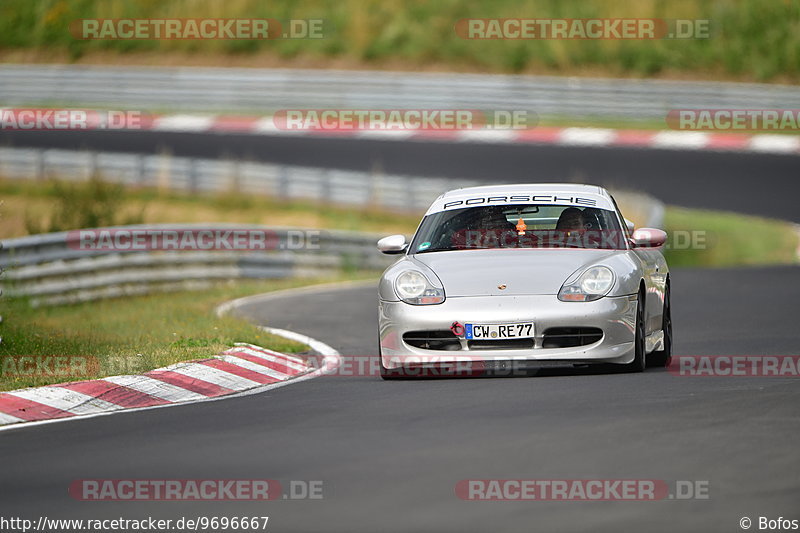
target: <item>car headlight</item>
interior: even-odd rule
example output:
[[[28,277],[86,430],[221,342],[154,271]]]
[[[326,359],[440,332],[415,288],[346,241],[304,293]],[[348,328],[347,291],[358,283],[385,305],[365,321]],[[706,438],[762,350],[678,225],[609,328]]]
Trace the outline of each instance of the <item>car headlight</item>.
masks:
[[[585,271],[573,281],[569,278],[561,288],[558,295],[558,299],[562,301],[579,302],[585,302],[597,300],[608,294],[614,284],[615,278],[613,273],[609,268],[602,266],[594,266]]]
[[[427,277],[420,272],[415,270],[408,270],[399,275],[396,279],[395,284],[395,290],[399,298],[404,302],[415,305],[426,305],[442,303],[445,299],[444,290],[431,284]]]

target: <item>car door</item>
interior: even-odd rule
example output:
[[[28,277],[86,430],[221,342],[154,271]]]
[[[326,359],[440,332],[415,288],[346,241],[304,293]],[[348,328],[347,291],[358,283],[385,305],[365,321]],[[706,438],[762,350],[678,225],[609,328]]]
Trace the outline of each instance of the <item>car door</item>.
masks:
[[[616,202],[612,196],[612,200],[634,254],[638,259],[641,265],[645,287],[645,330],[648,335],[662,328],[663,303],[667,271],[667,265],[660,248],[634,247],[631,240],[632,235],[629,231],[624,218]]]
[[[632,250],[641,262],[646,291],[645,326],[647,334],[660,330],[662,326],[663,303],[664,297],[666,274],[666,264],[660,249],[636,247]]]

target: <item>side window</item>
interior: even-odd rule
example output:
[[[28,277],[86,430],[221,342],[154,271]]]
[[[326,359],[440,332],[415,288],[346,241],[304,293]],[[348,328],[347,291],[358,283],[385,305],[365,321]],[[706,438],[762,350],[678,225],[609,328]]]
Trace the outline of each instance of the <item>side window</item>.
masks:
[[[612,195],[608,195],[610,196],[616,212],[618,216],[620,225],[626,236],[626,239],[630,239],[632,236],[625,222],[625,219],[620,210],[618,206],[616,201]]]

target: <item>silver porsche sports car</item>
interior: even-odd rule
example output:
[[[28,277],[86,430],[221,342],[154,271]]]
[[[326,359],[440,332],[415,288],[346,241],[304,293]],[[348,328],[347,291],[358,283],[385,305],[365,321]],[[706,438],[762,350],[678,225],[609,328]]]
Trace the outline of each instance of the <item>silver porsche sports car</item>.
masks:
[[[441,195],[429,208],[410,243],[401,235],[392,235],[377,242],[380,252],[403,256],[383,273],[379,285],[379,342],[381,375],[385,378],[414,376],[409,370],[439,369],[443,375],[460,375],[458,370],[528,368],[558,365],[614,364],[618,368],[638,372],[648,364],[668,365],[672,342],[669,270],[660,249],[667,238],[665,231],[651,228],[636,229],[622,215],[613,197],[600,186],[565,184],[518,184],[457,189]]]

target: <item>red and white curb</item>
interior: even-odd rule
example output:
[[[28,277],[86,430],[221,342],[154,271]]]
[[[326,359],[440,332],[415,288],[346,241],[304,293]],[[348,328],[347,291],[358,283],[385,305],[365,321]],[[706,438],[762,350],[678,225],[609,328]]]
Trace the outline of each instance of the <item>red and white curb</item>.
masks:
[[[0,430],[49,422],[103,415],[118,412],[165,407],[259,393],[284,385],[315,377],[338,365],[338,352],[317,340],[290,331],[264,328],[271,333],[305,343],[326,358],[319,369],[313,368],[301,358],[273,351],[251,344],[239,343],[217,356],[207,359],[180,363],[136,375],[113,376],[95,380],[65,383],[0,393]]]
[[[545,127],[528,129],[422,130],[289,130],[277,128],[271,116],[261,117],[175,114],[157,116],[142,128],[155,131],[207,133],[232,133],[279,136],[310,136],[383,140],[411,140],[427,142],[476,142],[500,144],[546,144],[570,146],[629,147],[683,150],[736,151],[800,155],[800,135],[727,133],[669,130],[622,130],[602,128],[570,127],[565,128]]]

